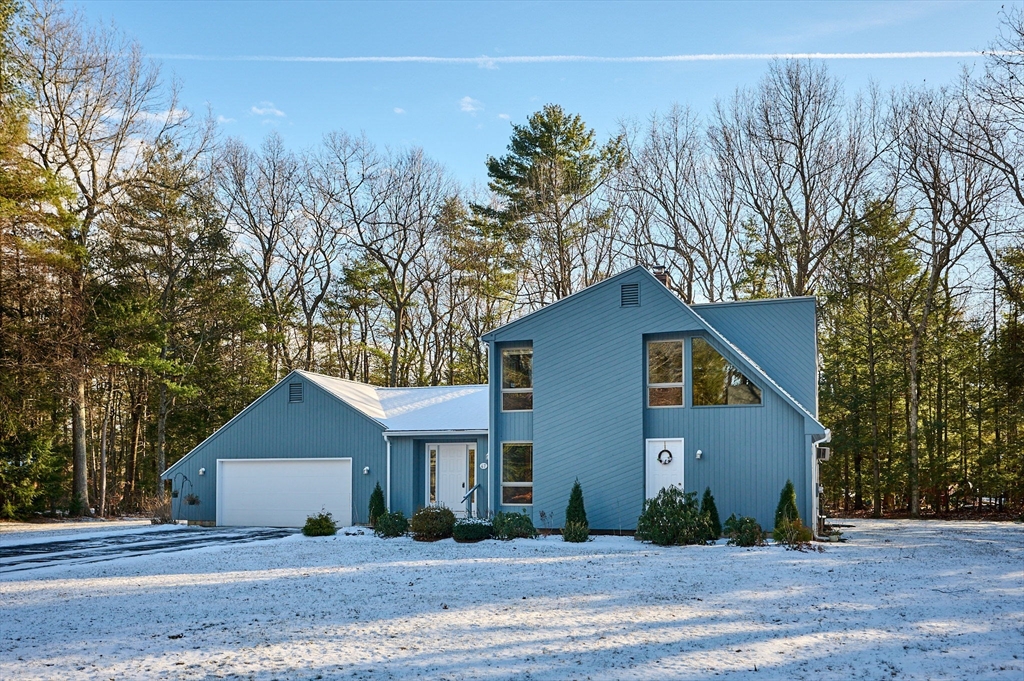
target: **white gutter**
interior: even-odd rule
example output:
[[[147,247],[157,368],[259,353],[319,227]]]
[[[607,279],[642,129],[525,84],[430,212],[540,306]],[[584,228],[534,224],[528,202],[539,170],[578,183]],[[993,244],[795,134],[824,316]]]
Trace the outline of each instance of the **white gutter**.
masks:
[[[488,430],[484,429],[437,429],[435,430],[388,430],[385,435],[385,440],[389,437],[409,437],[462,436],[473,436],[488,435]]]

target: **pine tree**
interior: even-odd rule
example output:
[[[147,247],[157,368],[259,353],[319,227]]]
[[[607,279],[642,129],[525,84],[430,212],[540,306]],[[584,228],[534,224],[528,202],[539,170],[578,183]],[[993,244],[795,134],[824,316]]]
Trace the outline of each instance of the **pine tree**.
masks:
[[[572,488],[567,508],[565,514],[565,521],[567,525],[570,523],[577,523],[585,525],[589,525],[586,514],[583,495],[581,486],[577,478]]]
[[[722,536],[722,526],[714,498],[709,487],[706,488],[702,498],[700,510],[701,515],[706,515],[709,519],[713,536],[709,539],[716,540]]]
[[[795,488],[791,480],[787,480],[787,482],[782,490],[775,515],[775,527],[779,527],[785,520],[790,522],[801,519],[797,509]]]
[[[369,524],[374,527],[378,519],[387,513],[386,504],[383,491],[378,481],[371,495],[369,502]]]

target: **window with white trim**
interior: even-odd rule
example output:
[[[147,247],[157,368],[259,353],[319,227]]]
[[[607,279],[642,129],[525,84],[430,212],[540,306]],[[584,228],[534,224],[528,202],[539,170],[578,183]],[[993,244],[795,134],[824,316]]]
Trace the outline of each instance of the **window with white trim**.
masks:
[[[669,340],[667,341],[648,341],[647,346],[647,377],[648,407],[666,407],[683,406],[684,383],[683,362],[683,340]]]
[[[512,442],[502,444],[501,477],[502,497],[501,501],[502,505],[531,505],[533,488],[533,444],[528,442]]]
[[[533,349],[528,347],[503,349],[501,353],[501,373],[502,411],[529,411],[533,409],[532,362]]]

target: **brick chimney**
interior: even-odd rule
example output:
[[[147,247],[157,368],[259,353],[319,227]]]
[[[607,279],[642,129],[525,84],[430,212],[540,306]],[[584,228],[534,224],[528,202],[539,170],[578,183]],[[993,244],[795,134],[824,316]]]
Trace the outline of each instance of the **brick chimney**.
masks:
[[[667,287],[669,284],[669,276],[666,270],[666,267],[662,265],[656,265],[652,267],[652,272],[656,279],[660,282]]]

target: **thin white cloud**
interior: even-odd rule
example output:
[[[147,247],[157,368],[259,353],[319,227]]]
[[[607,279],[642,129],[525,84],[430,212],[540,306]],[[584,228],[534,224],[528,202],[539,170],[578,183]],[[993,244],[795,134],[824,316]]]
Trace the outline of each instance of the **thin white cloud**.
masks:
[[[501,113],[497,115],[498,118],[504,120],[510,120],[510,115],[505,113]]]
[[[608,57],[588,55],[535,55],[492,57],[376,56],[330,57],[316,56],[231,55],[227,56],[188,54],[153,54],[152,58],[171,60],[202,61],[330,63],[417,63],[455,65],[471,65],[487,68],[502,64],[575,63],[655,63],[789,59],[858,60],[970,58],[991,54],[1006,56],[1018,56],[1024,53],[1013,51],[1000,51],[992,52],[972,50],[958,51],[852,52],[788,52],[766,53],[717,53],[650,56],[628,56]]]
[[[227,124],[235,122],[235,119],[227,117],[222,115],[217,115],[217,122],[221,124]]]
[[[275,106],[272,102],[264,101],[257,105],[251,106],[251,112],[256,115],[261,116],[267,116],[284,117],[287,115]]]
[[[469,96],[465,96],[459,100],[460,110],[474,115],[478,112],[484,109],[483,103]]]
[[[401,115],[407,113],[404,109],[399,107],[395,107],[393,110],[395,114]]]

